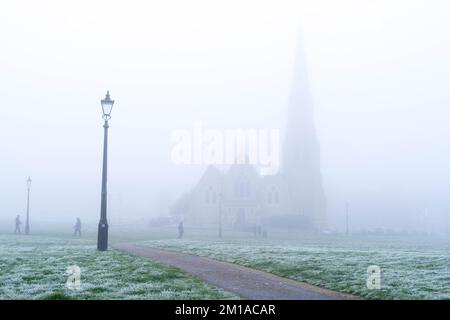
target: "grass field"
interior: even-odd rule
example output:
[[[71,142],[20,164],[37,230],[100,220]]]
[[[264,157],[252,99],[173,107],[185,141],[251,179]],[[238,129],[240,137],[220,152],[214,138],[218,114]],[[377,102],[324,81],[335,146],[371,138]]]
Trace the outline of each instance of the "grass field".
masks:
[[[246,266],[331,289],[354,294],[371,299],[450,299],[450,240],[435,237],[391,236],[323,236],[301,235],[296,232],[270,230],[268,239],[256,238],[250,233],[225,230],[223,239],[217,239],[217,230],[185,227],[185,239],[176,239],[177,233],[176,226],[164,227],[133,226],[111,227],[111,243],[127,241],[201,255]],[[102,253],[97,252],[95,245],[95,230],[86,228],[85,239],[75,239],[70,236],[71,229],[56,226],[51,229],[34,229],[40,235],[28,236],[0,235],[0,299],[217,299],[237,297],[209,286],[194,278],[173,268],[115,250]],[[78,265],[81,269],[81,290],[68,290],[65,285],[67,279],[66,268],[71,265]],[[368,265],[378,265],[381,269],[381,290],[369,290],[366,286]]]
[[[246,266],[331,289],[350,293],[371,299],[450,299],[450,240],[425,237],[392,236],[388,237],[374,236],[328,236],[308,237],[280,235],[280,240],[238,236],[234,237],[229,236],[221,240],[210,236],[189,236],[185,239],[177,239],[155,240],[140,242],[141,244],[201,255]],[[366,289],[367,269],[368,265],[378,265],[381,269],[381,290]]]
[[[115,250],[100,253],[96,249],[95,241],[55,237],[0,235],[0,299],[214,299],[237,298],[233,295],[207,285],[195,278],[175,269]],[[65,272],[70,265],[78,265],[81,270],[81,283],[80,290],[74,290],[66,288],[66,282],[69,275]]]

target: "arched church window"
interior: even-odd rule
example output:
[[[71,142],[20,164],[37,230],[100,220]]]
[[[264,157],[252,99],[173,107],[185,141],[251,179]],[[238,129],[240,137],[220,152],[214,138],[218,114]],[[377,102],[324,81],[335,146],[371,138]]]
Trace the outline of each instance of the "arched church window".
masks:
[[[215,203],[216,201],[216,194],[213,190],[211,186],[206,190],[205,195],[205,202],[209,204],[210,203]]]
[[[250,194],[250,185],[249,181],[245,180],[240,180],[237,187],[238,189],[238,196],[241,198],[245,198],[249,196]]]
[[[270,204],[275,204],[275,205],[279,204],[279,193],[276,187],[272,187],[268,192],[267,196],[268,198],[267,202]]]
[[[279,192],[277,191],[275,191],[274,196],[274,203],[277,204],[279,203]]]
[[[249,197],[250,195],[250,185],[249,181],[245,181],[244,184],[244,191],[245,197]]]
[[[272,193],[270,190],[268,193],[268,201],[267,199],[268,203],[268,204],[272,204]]]

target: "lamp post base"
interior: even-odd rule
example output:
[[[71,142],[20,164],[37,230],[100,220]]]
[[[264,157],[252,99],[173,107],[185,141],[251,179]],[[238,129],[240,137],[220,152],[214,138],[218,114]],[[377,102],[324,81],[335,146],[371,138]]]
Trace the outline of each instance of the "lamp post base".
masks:
[[[108,246],[108,224],[105,222],[100,221],[98,227],[98,238],[97,247],[99,251],[106,251]]]
[[[29,227],[30,226],[26,225],[25,230],[25,234],[28,235],[29,235]]]

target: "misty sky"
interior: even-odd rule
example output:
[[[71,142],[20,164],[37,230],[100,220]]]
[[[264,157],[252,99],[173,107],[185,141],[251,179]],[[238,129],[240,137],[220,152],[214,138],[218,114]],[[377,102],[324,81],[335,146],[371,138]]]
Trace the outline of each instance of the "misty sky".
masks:
[[[307,60],[317,128],[321,146],[321,163],[331,227],[343,229],[345,202],[349,200],[352,226],[356,228],[422,228],[449,229],[450,221],[450,34],[449,5],[447,1],[349,1],[132,1],[2,1],[0,14],[0,221],[13,221],[15,214],[25,214],[26,178],[32,176],[32,214],[34,220],[75,220],[76,215],[86,220],[98,221],[100,202],[102,126],[100,101],[108,88],[116,101],[110,122],[109,185],[112,219],[148,218],[167,213],[167,207],[174,198],[196,182],[204,167],[171,164],[171,131],[192,128],[196,120],[211,128],[284,128],[296,45],[301,30]]]

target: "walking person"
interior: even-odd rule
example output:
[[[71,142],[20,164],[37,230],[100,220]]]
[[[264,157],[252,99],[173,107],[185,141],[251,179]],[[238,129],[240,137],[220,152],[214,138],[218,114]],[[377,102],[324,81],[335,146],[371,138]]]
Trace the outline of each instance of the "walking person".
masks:
[[[182,238],[184,233],[184,229],[183,222],[181,221],[178,226],[178,238],[180,239]]]
[[[21,232],[20,225],[22,224],[20,220],[20,215],[17,215],[15,219],[15,227],[14,234],[21,234]]]
[[[76,224],[74,226],[74,234],[72,235],[76,236],[78,234],[80,238],[81,236],[81,222],[80,218],[77,217]]]

